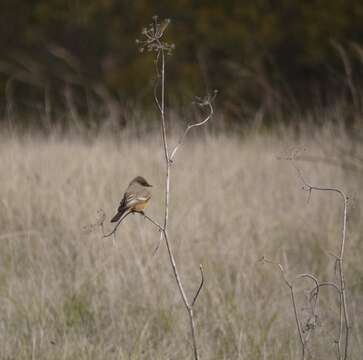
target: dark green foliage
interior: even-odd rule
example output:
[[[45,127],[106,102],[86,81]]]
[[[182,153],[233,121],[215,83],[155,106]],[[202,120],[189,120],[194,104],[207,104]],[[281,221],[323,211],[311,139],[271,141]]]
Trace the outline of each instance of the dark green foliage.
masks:
[[[310,105],[324,105],[338,96],[351,100],[351,90],[348,86],[342,59],[333,42],[342,46],[354,71],[354,86],[359,87],[363,52],[360,46],[363,42],[363,3],[359,0],[318,0],[311,2],[285,0],[207,1],[179,0],[175,1],[85,0],[70,1],[58,0],[2,0],[0,8],[0,41],[2,48],[0,59],[0,102],[5,116],[17,111],[44,113],[51,119],[55,111],[77,109],[82,120],[97,117],[94,111],[103,103],[108,112],[112,101],[117,100],[123,109],[136,105],[147,106],[153,86],[149,78],[154,65],[151,57],[139,56],[135,44],[142,28],[150,22],[152,15],[171,18],[172,22],[167,34],[167,40],[176,44],[174,56],[169,58],[167,82],[171,89],[168,101],[175,106],[189,102],[192,96],[216,88],[220,89],[219,105],[230,117],[239,118],[244,114],[251,114],[257,109],[288,109]]]

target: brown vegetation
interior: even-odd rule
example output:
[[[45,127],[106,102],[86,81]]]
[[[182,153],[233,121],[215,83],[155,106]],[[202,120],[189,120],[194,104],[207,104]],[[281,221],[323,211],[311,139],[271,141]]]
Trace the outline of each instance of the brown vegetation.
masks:
[[[153,252],[159,241],[159,234],[149,222],[139,216],[129,216],[114,238],[103,239],[99,231],[88,226],[95,222],[97,209],[103,208],[109,219],[129,178],[142,173],[154,184],[152,201],[146,213],[161,222],[163,207],[164,163],[159,133],[132,138],[125,130],[118,139],[101,136],[89,143],[80,138],[71,140],[6,137],[1,138],[0,199],[1,226],[0,277],[0,359],[188,359],[190,355],[185,315],[163,245],[153,257]],[[276,159],[289,149],[299,146],[307,149],[306,156],[338,159],[335,163],[309,161],[300,163],[306,179],[317,185],[341,187],[351,196],[345,262],[348,302],[352,322],[351,359],[359,359],[363,350],[362,304],[363,298],[361,187],[362,172],[345,167],[347,161],[343,151],[349,151],[353,142],[343,130],[328,126],[318,131],[302,131],[298,138],[290,129],[279,130],[278,134],[220,135],[203,134],[186,142],[179,151],[172,177],[170,232],[176,257],[188,295],[192,296],[200,280],[195,275],[200,262],[204,265],[205,284],[196,306],[199,345],[202,359],[297,359],[301,354],[289,296],[278,271],[258,261],[263,255],[282,263],[288,276],[303,272],[315,273],[322,280],[334,280],[334,260],[328,253],[338,253],[341,230],[341,200],[333,195],[314,193],[309,201],[290,162]],[[335,355],[334,341],[338,324],[338,306],[333,290],[322,289],[320,317],[308,349],[318,359],[332,359]],[[299,310],[303,318],[307,313],[303,283],[296,288]],[[359,143],[354,154],[362,154],[362,147]]]

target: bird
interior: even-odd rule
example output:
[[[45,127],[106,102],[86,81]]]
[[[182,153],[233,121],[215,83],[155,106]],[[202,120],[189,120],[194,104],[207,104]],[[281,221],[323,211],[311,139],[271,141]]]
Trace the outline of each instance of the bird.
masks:
[[[151,192],[147,188],[152,186],[141,176],[137,176],[130,182],[125,192],[118,208],[117,212],[111,220],[111,223],[118,221],[126,211],[143,213],[143,211],[147,205],[151,197]]]

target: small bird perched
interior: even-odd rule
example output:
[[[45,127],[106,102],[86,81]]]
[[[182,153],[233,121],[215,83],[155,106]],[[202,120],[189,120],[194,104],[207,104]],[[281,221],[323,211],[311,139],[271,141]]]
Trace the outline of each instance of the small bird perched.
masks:
[[[126,211],[134,212],[142,212],[146,206],[151,197],[151,192],[146,188],[151,186],[142,176],[137,176],[131,181],[126,190],[121,201],[116,214],[111,220],[111,222],[117,222],[122,216]]]

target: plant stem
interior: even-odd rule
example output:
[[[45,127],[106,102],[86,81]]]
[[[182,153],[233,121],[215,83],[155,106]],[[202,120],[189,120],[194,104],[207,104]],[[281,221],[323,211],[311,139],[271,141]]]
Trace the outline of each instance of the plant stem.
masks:
[[[170,171],[171,163],[169,155],[167,139],[165,116],[165,54],[163,49],[161,49],[161,103],[159,108],[161,115],[162,135],[164,155],[166,164],[165,187],[165,198],[164,223],[162,233],[164,237],[170,261],[178,288],[182,299],[189,316],[193,346],[194,356],[195,360],[199,360],[198,348],[197,347],[195,329],[194,317],[192,305],[190,305],[181,281],[180,277],[173,253],[169,239],[168,234],[169,203],[170,201]]]

